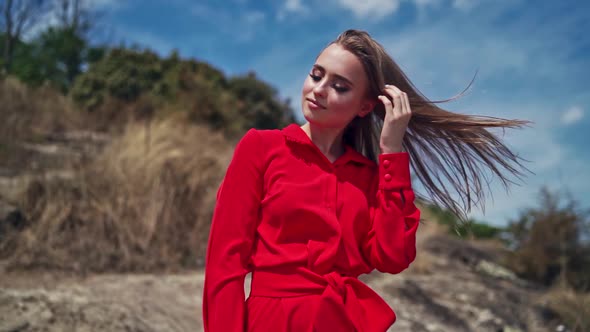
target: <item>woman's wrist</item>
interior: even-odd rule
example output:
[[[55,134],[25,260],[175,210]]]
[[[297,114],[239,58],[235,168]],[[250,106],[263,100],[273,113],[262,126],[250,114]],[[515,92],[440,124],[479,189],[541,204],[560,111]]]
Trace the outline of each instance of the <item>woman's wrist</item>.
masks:
[[[403,150],[402,146],[394,146],[380,145],[381,154],[382,152],[383,154],[390,153],[398,153],[403,152]]]

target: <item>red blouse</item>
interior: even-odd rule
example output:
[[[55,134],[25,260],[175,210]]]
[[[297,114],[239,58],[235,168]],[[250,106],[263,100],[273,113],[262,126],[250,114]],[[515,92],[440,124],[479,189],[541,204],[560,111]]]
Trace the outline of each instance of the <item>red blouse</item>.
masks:
[[[400,273],[416,258],[415,236],[421,214],[414,204],[414,193],[411,187],[408,153],[380,154],[379,166],[348,146],[344,154],[333,163],[327,159],[298,125],[292,124],[281,130],[249,130],[238,144],[219,190],[208,243],[203,301],[203,318],[205,331],[213,332],[250,331],[385,331],[395,320],[395,314],[383,299],[356,277],[376,269],[382,272]],[[245,275],[252,270],[251,296],[245,301],[244,283]]]

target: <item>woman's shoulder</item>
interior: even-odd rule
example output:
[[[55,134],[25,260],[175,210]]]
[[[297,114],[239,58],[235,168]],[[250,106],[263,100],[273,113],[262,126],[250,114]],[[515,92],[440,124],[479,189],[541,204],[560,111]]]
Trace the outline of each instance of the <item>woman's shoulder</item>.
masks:
[[[259,135],[260,139],[265,140],[275,139],[284,137],[283,136],[282,129],[258,129],[252,128],[254,129],[250,129],[250,131],[255,131],[257,135]]]
[[[281,130],[277,129],[263,129],[251,128],[240,138],[239,143],[246,142],[251,142],[256,141],[259,143],[282,135]]]
[[[280,146],[283,135],[279,129],[261,129],[251,128],[242,136],[236,146],[236,150],[245,150],[255,155],[256,158],[266,158],[271,150],[275,149]]]
[[[283,142],[284,135],[282,129],[260,129],[252,128],[243,136],[242,140],[256,141],[262,148],[268,149],[273,147],[277,147],[277,143]]]

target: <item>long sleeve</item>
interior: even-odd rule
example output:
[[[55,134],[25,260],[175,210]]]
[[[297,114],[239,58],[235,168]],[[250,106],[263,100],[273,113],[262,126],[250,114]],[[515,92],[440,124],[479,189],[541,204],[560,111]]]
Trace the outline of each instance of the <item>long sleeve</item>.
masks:
[[[245,328],[245,303],[244,282],[245,276],[249,271],[249,265],[259,213],[259,208],[262,197],[264,156],[262,152],[260,135],[256,130],[252,129],[245,134],[236,147],[232,160],[217,194],[217,201],[212,221],[207,250],[205,270],[205,281],[203,295],[203,316],[204,330],[208,332],[243,332]]]
[[[406,269],[415,258],[416,254],[416,233],[420,217],[420,211],[414,204],[415,195],[411,187],[411,183],[409,167],[409,155],[405,152],[398,153],[384,154],[379,155],[379,169],[368,194],[370,203],[370,214],[371,226],[361,246],[365,257],[371,266],[382,272],[398,273]]]

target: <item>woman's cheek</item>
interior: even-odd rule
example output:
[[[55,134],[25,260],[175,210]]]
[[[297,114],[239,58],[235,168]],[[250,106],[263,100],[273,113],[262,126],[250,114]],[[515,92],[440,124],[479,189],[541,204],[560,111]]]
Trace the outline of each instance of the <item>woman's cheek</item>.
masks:
[[[312,91],[313,87],[311,78],[308,76],[305,80],[303,85],[303,89],[302,89],[304,94],[307,94]]]
[[[330,103],[331,104],[333,108],[340,109],[345,109],[350,107],[352,100],[351,98],[347,98],[346,96],[335,95]]]

